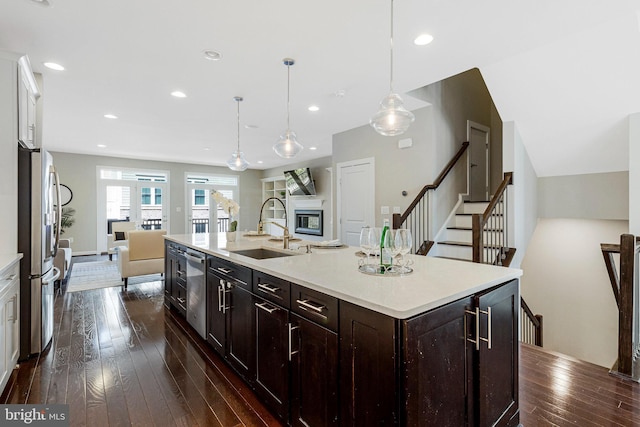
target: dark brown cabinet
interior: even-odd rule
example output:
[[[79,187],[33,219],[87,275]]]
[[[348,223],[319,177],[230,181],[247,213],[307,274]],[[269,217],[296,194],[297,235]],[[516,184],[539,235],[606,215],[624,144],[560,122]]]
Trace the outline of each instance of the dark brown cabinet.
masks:
[[[253,296],[250,292],[252,280],[252,270],[248,268],[210,256],[207,259],[207,340],[247,382],[252,382],[255,374],[255,330]]]
[[[410,319],[399,320],[344,302],[340,304],[341,425],[474,426],[518,426],[518,316],[519,312],[518,283],[514,280],[475,295],[456,301]]]
[[[289,407],[289,373],[290,335],[289,310],[256,296],[254,298],[256,333],[256,362],[255,391],[280,419],[286,423],[288,419]]]
[[[184,255],[186,248],[180,245],[166,241],[165,248],[165,306],[169,307],[173,307],[184,316],[186,315],[186,262]]]
[[[291,318],[292,339],[291,360],[291,424],[295,426],[333,426],[338,425],[338,337],[337,333],[292,313]]]

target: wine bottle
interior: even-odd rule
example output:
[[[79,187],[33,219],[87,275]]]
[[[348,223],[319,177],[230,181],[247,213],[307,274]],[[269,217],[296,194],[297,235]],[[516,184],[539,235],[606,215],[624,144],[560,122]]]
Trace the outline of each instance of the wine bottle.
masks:
[[[386,268],[390,266],[392,261],[391,256],[389,252],[384,250],[385,237],[389,230],[389,220],[384,218],[383,227],[381,232],[380,251],[380,256],[381,272],[385,272]]]

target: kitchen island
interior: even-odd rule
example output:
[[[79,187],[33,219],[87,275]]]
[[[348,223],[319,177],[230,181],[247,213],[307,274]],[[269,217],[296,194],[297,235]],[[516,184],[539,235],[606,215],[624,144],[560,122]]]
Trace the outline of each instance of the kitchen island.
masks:
[[[307,254],[304,241],[297,250],[282,250],[282,241],[274,242],[266,236],[245,236],[228,244],[222,234],[171,235],[166,237],[166,305],[197,321],[189,312],[195,302],[206,300],[206,316],[203,336],[239,374],[283,422],[295,425],[518,425],[517,375],[518,371],[519,279],[521,270],[437,258],[411,255],[413,274],[393,277],[367,275],[358,271],[357,248],[314,248]],[[250,250],[259,248],[281,251],[284,256],[258,260]],[[205,292],[190,293],[190,280],[200,274],[206,275]],[[195,255],[204,261],[201,269],[187,268],[185,258]]]

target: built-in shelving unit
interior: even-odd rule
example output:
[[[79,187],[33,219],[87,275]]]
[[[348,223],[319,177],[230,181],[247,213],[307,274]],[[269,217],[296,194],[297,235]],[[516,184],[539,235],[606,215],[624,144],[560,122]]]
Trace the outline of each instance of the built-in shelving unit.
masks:
[[[286,182],[284,176],[277,177],[271,177],[262,179],[262,200],[264,201],[271,197],[275,197],[281,200],[286,208],[288,205],[288,200],[286,186]],[[263,220],[276,222],[282,225],[285,225],[285,213],[288,219],[288,214],[287,212],[280,203],[274,200],[270,200],[265,206],[263,212]],[[274,235],[283,235],[283,230],[270,224],[265,224],[265,232]]]

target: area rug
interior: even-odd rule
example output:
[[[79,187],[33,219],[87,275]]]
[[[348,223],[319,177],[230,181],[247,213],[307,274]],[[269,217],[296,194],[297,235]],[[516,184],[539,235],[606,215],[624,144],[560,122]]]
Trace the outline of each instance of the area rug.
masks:
[[[118,271],[117,261],[110,261],[106,260],[104,261],[81,262],[73,264],[67,286],[67,292],[76,292],[95,289],[118,286],[124,286]],[[138,284],[161,280],[163,280],[162,275],[158,274],[130,277],[128,281],[128,287]]]

